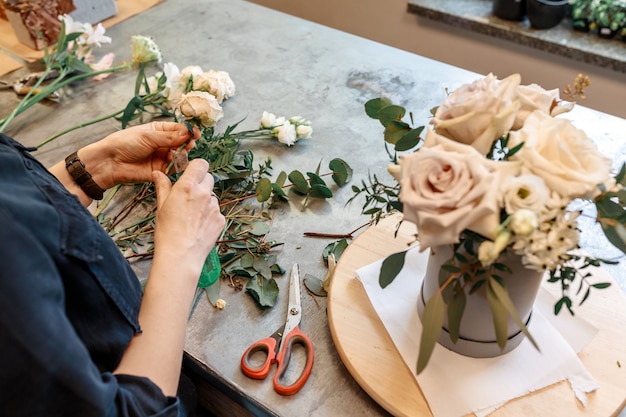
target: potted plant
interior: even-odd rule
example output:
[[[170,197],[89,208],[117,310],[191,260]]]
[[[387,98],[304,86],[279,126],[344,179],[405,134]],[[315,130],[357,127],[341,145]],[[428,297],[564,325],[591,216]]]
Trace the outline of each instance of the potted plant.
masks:
[[[613,0],[597,0],[597,1],[592,2],[591,20],[592,18],[592,28],[597,29],[598,36],[607,39],[613,38],[616,34],[620,24],[615,19],[615,15],[619,9],[618,3]]]
[[[572,25],[573,29],[578,31],[587,32],[590,30],[592,1],[590,0],[570,0],[571,11],[570,16],[572,21]]]

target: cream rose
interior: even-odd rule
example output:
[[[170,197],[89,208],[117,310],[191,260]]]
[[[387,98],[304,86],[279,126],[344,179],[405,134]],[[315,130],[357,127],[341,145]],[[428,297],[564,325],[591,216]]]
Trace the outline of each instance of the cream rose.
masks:
[[[401,157],[399,163],[401,171],[400,185],[401,189],[399,197],[403,204],[404,218],[417,224],[421,251],[429,247],[458,242],[460,233],[465,229],[469,229],[488,238],[493,239],[500,222],[500,214],[498,187],[502,176],[509,173],[514,174],[518,169],[516,163],[504,162],[497,162],[486,159],[473,147],[455,142],[441,136],[429,129],[425,139],[425,144],[419,151]]]
[[[452,92],[438,108],[431,122],[438,133],[451,139],[475,147],[483,156],[489,151],[494,140],[506,133],[513,125],[520,103],[517,97],[517,88],[522,80],[519,74],[514,74],[500,81],[492,74],[471,83],[464,85]]]
[[[193,76],[193,90],[203,90],[208,92],[216,97],[218,103],[222,103],[223,100],[235,95],[235,87],[234,83],[227,72],[212,70]]]
[[[177,112],[183,115],[186,120],[196,119],[203,127],[213,127],[223,116],[223,112],[221,107],[214,96],[204,91],[192,91],[183,95],[177,106]]]
[[[517,130],[521,128],[529,114],[536,110],[539,110],[549,115],[554,116],[570,111],[573,107],[575,103],[559,100],[559,89],[547,90],[536,84],[522,85],[518,86],[517,93],[520,103],[520,107],[517,112],[513,129]]]
[[[522,172],[536,175],[542,178],[549,189],[568,199],[579,198],[593,198],[599,191],[596,185],[606,183],[610,177],[611,161],[600,153],[592,142],[583,131],[576,129],[570,121],[564,119],[554,118],[540,111],[535,111],[527,118],[523,128],[510,134],[509,147],[513,147],[523,142],[522,149],[510,158],[514,160],[522,161]]]
[[[273,129],[272,133],[277,137],[278,141],[289,146],[293,146],[298,139],[295,126],[288,121],[283,121],[283,124]]]

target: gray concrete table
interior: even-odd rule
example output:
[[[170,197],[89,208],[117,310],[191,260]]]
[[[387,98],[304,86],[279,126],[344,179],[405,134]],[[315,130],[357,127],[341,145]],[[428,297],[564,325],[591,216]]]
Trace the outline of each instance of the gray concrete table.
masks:
[[[363,105],[368,100],[383,94],[412,110],[416,121],[427,121],[431,108],[443,101],[447,89],[474,80],[477,74],[408,53],[239,0],[180,0],[165,2],[107,30],[119,59],[127,59],[131,56],[127,41],[134,34],[152,35],[164,53],[164,59],[182,67],[189,65],[228,71],[237,86],[237,95],[224,103],[225,119],[218,124],[223,128],[246,117],[240,128],[255,128],[263,110],[286,116],[300,115],[313,121],[314,137],[288,149],[277,144],[252,144],[259,164],[265,154],[272,155],[275,173],[297,169],[313,171],[321,159],[325,165],[334,157],[341,157],[353,167],[358,183],[372,171],[384,177],[387,161],[382,142],[382,127],[364,114]],[[206,378],[207,384],[204,401],[226,416],[262,415],[326,417],[331,416],[384,416],[388,414],[361,389],[343,365],[333,345],[326,316],[326,299],[303,295],[304,315],[301,327],[313,340],[316,355],[312,375],[302,392],[285,398],[274,392],[270,381],[252,381],[241,373],[239,363],[241,355],[250,343],[275,331],[286,311],[287,277],[277,279],[281,292],[277,306],[260,311],[249,296],[222,284],[221,295],[229,304],[221,312],[201,301],[190,320],[185,350]],[[303,212],[295,202],[279,208],[270,237],[285,244],[279,252],[279,263],[288,271],[294,262],[299,262],[302,275],[325,276],[326,268],[322,260],[322,250],[331,240],[303,238],[304,231],[348,233],[368,220],[360,212],[361,203],[345,206],[353,191],[346,187],[336,191],[334,199],[312,204]],[[59,105],[42,105],[18,118],[7,132],[25,144],[32,145],[70,126],[89,121],[125,106],[132,91],[135,73],[114,74],[102,84],[87,83],[70,90]],[[98,139],[119,126],[115,121],[110,121],[69,134],[36,153],[45,164],[52,164],[78,147]],[[600,138],[613,138],[611,152],[623,160],[626,128],[625,120],[580,108],[579,113],[593,128],[590,133]],[[3,112],[17,103],[10,93],[0,95]],[[623,269],[616,269],[613,275],[626,289],[626,275]],[[140,276],[144,275],[148,264],[135,265]],[[210,393],[218,391],[227,395],[213,397]]]

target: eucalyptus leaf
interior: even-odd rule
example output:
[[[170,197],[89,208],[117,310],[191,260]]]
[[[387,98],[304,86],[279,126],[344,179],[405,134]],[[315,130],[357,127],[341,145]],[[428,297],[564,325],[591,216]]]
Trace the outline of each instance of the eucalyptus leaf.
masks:
[[[272,273],[270,267],[270,266],[266,260],[259,256],[255,256],[254,259],[253,268],[262,276],[267,279],[269,279],[272,277]]]
[[[256,188],[257,200],[260,202],[264,202],[270,199],[272,190],[272,186],[271,181],[267,178],[261,178],[258,182]]]
[[[334,181],[337,185],[341,187],[347,183],[352,179],[353,171],[351,167],[343,160],[339,158],[335,158],[329,162],[329,169],[333,171],[332,177]]]
[[[316,185],[326,185],[323,179],[316,173],[307,172],[307,175],[309,179],[309,184],[310,182],[311,186]]]
[[[402,151],[406,151],[415,147],[420,143],[422,139],[421,139],[420,135],[424,128],[424,126],[420,126],[419,128],[412,129],[401,137],[395,144],[395,150],[399,152]]]
[[[349,244],[346,238],[331,243],[326,246],[323,251],[322,256],[325,262],[328,262],[328,258],[331,253],[335,256],[335,261],[338,261],[340,257]]]
[[[382,263],[380,271],[379,281],[379,285],[383,288],[387,287],[397,276],[403,268],[407,251],[406,250],[388,256]]]
[[[370,100],[365,103],[365,111],[367,115],[371,118],[375,119],[379,119],[378,112],[384,107],[388,106],[392,104],[390,100],[380,97],[382,98],[376,98]]]
[[[322,280],[316,277],[309,274],[306,274],[304,278],[303,283],[309,291],[317,296],[322,297],[327,297],[327,292],[324,288]]]
[[[249,280],[245,287],[247,293],[252,297],[259,307],[264,308],[272,307],[275,305],[279,291],[278,285],[274,279],[267,279],[260,276]]]
[[[385,126],[384,133],[384,139],[386,142],[394,145],[401,140],[408,131],[410,131],[410,127],[407,123],[400,121],[391,121]]]
[[[220,297],[220,290],[221,280],[220,282],[219,280],[205,288],[204,289],[207,297],[210,303],[214,306],[216,306],[217,301]]]
[[[309,196],[316,198],[320,198],[324,199],[331,198],[333,195],[332,191],[325,185],[315,184],[310,187],[309,194],[308,192]]]
[[[416,371],[417,375],[422,372],[428,363],[441,332],[444,319],[445,305],[441,293],[437,291],[432,298],[427,301],[424,307],[422,318],[423,329],[420,341],[420,345]]]
[[[378,112],[378,118],[385,128],[390,123],[398,121],[401,121],[404,116],[406,112],[405,108],[401,106],[392,104],[381,108]]]
[[[309,184],[305,177],[300,171],[294,170],[288,175],[288,179],[290,180],[294,187],[295,191],[301,194],[308,194],[309,190]]]
[[[251,228],[249,231],[249,233],[255,236],[263,236],[270,232],[270,227],[267,222],[263,221],[258,221],[253,223]]]

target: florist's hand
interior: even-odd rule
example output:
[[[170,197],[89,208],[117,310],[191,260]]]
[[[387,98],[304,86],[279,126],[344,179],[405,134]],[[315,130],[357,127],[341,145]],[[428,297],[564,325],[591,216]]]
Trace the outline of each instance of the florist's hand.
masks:
[[[212,175],[208,173],[209,164],[204,160],[196,159],[191,161],[182,175],[173,186],[168,177],[161,171],[153,171],[153,180],[156,186],[157,198],[157,213],[154,237],[155,247],[155,259],[162,261],[166,259],[174,265],[179,265],[181,269],[186,267],[198,269],[191,276],[197,279],[200,273],[204,261],[224,228],[225,222],[224,216],[220,212],[219,202],[213,193],[214,181]]]
[[[170,122],[152,122],[147,124],[139,125],[112,133],[100,141],[87,146],[79,151],[79,156],[99,186],[106,189],[122,183],[128,183],[143,182],[152,180],[152,172],[156,170],[164,173],[172,158],[171,153],[187,142],[185,149],[190,150],[199,136],[199,130],[195,129],[193,139],[186,126],[180,123]]]

